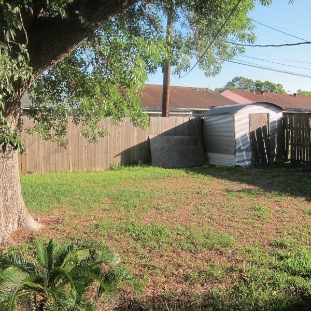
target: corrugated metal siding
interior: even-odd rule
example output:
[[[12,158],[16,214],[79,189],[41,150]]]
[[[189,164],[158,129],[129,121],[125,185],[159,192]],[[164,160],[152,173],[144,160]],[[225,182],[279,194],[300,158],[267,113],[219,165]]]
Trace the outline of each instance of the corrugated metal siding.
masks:
[[[207,153],[229,154],[234,155],[235,153],[234,127],[234,115],[212,115],[210,116],[206,116],[204,120],[204,133],[206,138],[205,143]]]
[[[229,166],[235,166],[235,155],[222,154],[216,153],[206,153],[206,157],[208,164],[212,165]]]
[[[247,166],[251,165],[252,157],[251,147],[250,143],[249,126],[249,115],[250,111],[256,110],[256,107],[246,107],[249,109],[242,109],[237,113],[235,115],[235,144],[236,148],[235,152],[236,158],[236,165],[243,166]]]
[[[235,159],[235,165],[236,165],[244,167],[252,165],[252,154],[251,150],[242,150],[244,151],[236,152]]]
[[[206,148],[206,152],[209,164],[222,165],[230,165],[231,161],[227,155],[235,155],[235,162],[231,165],[248,166],[252,164],[252,154],[250,141],[249,118],[249,114],[260,113],[265,113],[269,114],[271,161],[276,161],[278,153],[278,145],[282,132],[282,109],[274,105],[267,103],[257,103],[248,105],[241,105],[233,107],[228,107],[215,108],[205,114],[204,125],[204,129]]]

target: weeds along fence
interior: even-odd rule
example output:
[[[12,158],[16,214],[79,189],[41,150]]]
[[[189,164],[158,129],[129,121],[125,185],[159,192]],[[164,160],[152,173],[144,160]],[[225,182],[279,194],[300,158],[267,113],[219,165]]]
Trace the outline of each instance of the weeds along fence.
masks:
[[[285,154],[286,160],[293,162],[306,163],[311,163],[311,113],[284,113],[285,142]]]
[[[60,147],[56,143],[49,141],[44,141],[37,136],[28,136],[25,130],[31,127],[33,123],[24,115],[22,137],[27,152],[20,157],[20,170],[21,174],[34,173],[40,174],[61,171],[99,171],[108,169],[112,166],[117,165],[126,165],[138,163],[144,163],[150,161],[150,151],[148,139],[149,135],[180,136],[201,136],[201,118],[177,117],[164,118],[158,117],[150,117],[150,127],[145,131],[138,128],[134,127],[128,117],[124,121],[117,125],[113,125],[110,119],[108,118],[100,123],[100,127],[107,129],[109,133],[108,137],[100,138],[98,143],[91,143],[81,135],[82,126],[76,126],[70,121],[68,125],[66,139],[68,143],[66,148]]]

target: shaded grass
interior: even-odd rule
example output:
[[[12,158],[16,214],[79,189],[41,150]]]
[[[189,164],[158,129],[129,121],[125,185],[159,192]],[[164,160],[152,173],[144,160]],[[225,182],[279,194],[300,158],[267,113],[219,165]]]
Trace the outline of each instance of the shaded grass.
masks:
[[[104,240],[120,254],[124,264],[130,267],[139,279],[143,280],[146,289],[140,294],[124,292],[115,308],[122,310],[311,310],[311,270],[310,266],[311,234],[310,202],[311,172],[304,167],[273,166],[269,167],[242,169],[238,168],[208,167],[183,170],[172,170],[148,167],[128,167],[100,173],[65,173],[22,176],[22,188],[25,201],[30,211],[35,212],[46,225],[46,229],[36,234],[33,238],[44,239],[50,236],[60,239],[90,238]],[[23,246],[31,248],[30,243]]]

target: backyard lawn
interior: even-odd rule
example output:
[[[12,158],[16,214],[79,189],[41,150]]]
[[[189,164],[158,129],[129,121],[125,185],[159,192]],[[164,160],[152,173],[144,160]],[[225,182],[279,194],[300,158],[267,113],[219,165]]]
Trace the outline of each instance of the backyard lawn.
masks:
[[[128,267],[141,283],[141,292],[135,292],[130,288],[124,287],[118,299],[98,309],[119,310],[311,310],[311,166],[281,166],[241,168],[208,167],[175,170],[140,166],[136,167],[118,167],[106,172],[64,173],[22,176],[22,187],[24,199],[29,210],[45,226],[43,230],[35,234],[22,230],[15,234],[16,247],[28,247],[26,243],[33,244],[34,239],[64,241],[80,239],[92,239],[104,241],[120,256],[122,265]]]

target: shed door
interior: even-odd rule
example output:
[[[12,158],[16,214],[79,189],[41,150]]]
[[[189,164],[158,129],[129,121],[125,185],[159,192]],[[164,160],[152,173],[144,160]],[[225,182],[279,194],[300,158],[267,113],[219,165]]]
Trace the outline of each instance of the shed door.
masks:
[[[250,125],[250,137],[252,153],[252,160],[253,164],[265,164],[269,163],[270,155],[270,151],[269,128],[269,114],[263,113],[258,113],[249,115]]]

